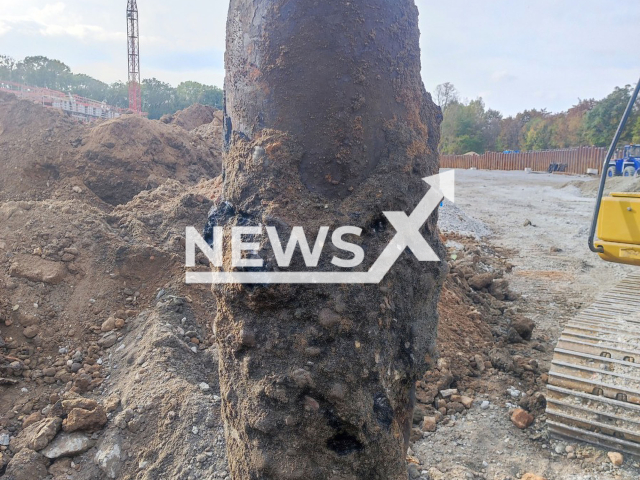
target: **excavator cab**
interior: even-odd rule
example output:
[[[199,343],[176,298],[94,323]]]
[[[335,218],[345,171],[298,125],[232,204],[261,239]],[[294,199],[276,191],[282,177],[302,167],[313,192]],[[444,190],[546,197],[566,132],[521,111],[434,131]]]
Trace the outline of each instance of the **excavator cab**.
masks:
[[[601,204],[597,224],[597,240],[593,243],[601,259],[611,262],[640,266],[640,193],[613,193],[601,199]]]

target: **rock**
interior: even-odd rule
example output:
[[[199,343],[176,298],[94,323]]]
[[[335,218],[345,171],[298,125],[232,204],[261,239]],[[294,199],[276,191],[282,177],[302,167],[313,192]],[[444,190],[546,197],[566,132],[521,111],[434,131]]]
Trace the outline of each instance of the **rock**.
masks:
[[[94,460],[97,465],[105,474],[107,478],[114,479],[118,477],[122,466],[120,441],[117,435],[112,433],[104,438],[100,444],[95,455]]]
[[[117,318],[115,321],[115,328],[118,329],[122,329],[125,325],[126,324],[125,320],[121,319],[122,318]]]
[[[43,259],[39,257],[31,255],[17,255],[9,270],[9,274],[13,277],[23,278],[35,282],[39,282],[51,284],[58,284],[62,282],[68,273],[67,269],[63,263],[55,262]]]
[[[140,418],[134,418],[134,419],[128,422],[127,425],[128,430],[132,432],[137,432],[142,428],[145,423],[144,419]]]
[[[1,433],[0,436],[0,446],[9,446],[10,442],[10,435],[7,433]]]
[[[611,462],[614,466],[619,467],[624,463],[624,459],[623,455],[617,452],[608,452],[607,456]]]
[[[304,369],[300,368],[292,371],[291,377],[296,385],[300,388],[313,387],[314,385],[313,379],[309,371]]]
[[[37,336],[39,332],[39,328],[37,326],[33,325],[28,327],[27,327],[23,330],[23,334],[26,338],[31,339]]]
[[[473,399],[469,397],[465,396],[461,396],[460,401],[460,402],[466,409],[470,409],[472,407],[473,403]]]
[[[116,327],[116,322],[115,318],[111,317],[110,317],[102,323],[101,327],[101,331],[104,332],[109,332],[113,331]]]
[[[320,324],[325,328],[329,328],[339,323],[341,319],[340,315],[332,310],[327,308],[323,308],[320,312],[318,318]]]
[[[319,410],[320,406],[318,402],[314,399],[312,397],[306,396],[305,396],[303,401],[304,409],[308,411],[311,411],[316,412]]]
[[[91,448],[93,443],[89,437],[85,434],[75,432],[77,433],[63,433],[59,435],[44,449],[39,453],[50,459],[54,459],[62,457],[71,457],[83,453]]]
[[[423,419],[423,423],[422,430],[425,432],[435,432],[437,428],[437,422],[435,417],[427,416],[426,415]]]
[[[29,313],[23,310],[18,310],[14,315],[15,317],[23,327],[28,327],[38,325],[40,322],[39,318],[35,315]]]
[[[514,344],[523,343],[523,339],[514,328],[509,328],[507,334],[507,342],[510,344]]]
[[[61,457],[63,458],[56,459],[53,463],[49,468],[49,474],[53,476],[54,479],[65,479],[73,478],[74,470],[72,467],[72,462],[71,458]]]
[[[507,390],[507,393],[514,399],[519,399],[521,396],[521,391],[513,387],[509,387]]]
[[[489,353],[490,360],[494,368],[503,371],[508,372],[513,371],[514,367],[513,359],[508,352],[501,349],[495,348]]]
[[[497,279],[492,282],[489,288],[489,292],[492,296],[498,300],[503,301],[509,299],[512,295],[509,289],[508,281],[504,279]]]
[[[76,185],[72,187],[72,191],[75,193],[80,194],[83,192],[82,188]]]
[[[444,398],[448,398],[459,393],[457,389],[446,389],[448,390],[444,390],[440,391],[440,395]]]
[[[82,408],[75,408],[70,411],[68,416],[63,423],[63,430],[66,432],[72,432],[80,430],[91,432],[99,431],[108,421],[106,414],[102,406],[98,405],[94,409],[90,410]]]
[[[423,438],[423,433],[421,429],[415,427],[411,429],[410,437],[410,441],[412,442],[416,442]]]
[[[413,415],[413,422],[414,424],[418,424],[423,420],[426,415],[426,411],[420,406],[419,405],[415,407]]]
[[[531,226],[533,225],[531,221],[527,219],[527,221],[526,219],[523,225],[525,227]]]
[[[482,356],[478,354],[477,353],[474,357],[474,361],[476,362],[476,367],[478,371],[483,372],[485,371],[485,364],[484,360]]]
[[[31,450],[38,451],[46,447],[55,436],[60,429],[62,423],[62,419],[57,417],[50,417],[30,425],[21,431],[18,436],[11,440],[10,449],[16,453],[26,448]]]
[[[480,408],[483,410],[488,410],[490,406],[490,402],[486,400],[485,400],[481,403]]]
[[[9,463],[5,472],[4,478],[12,480],[42,480],[48,477],[47,466],[48,462],[44,456],[28,448],[24,448],[14,456]]]
[[[546,480],[545,478],[531,473],[527,473],[520,479],[523,480]]]
[[[74,381],[74,385],[73,389],[76,393],[80,393],[88,391],[92,387],[92,383],[93,379],[90,375],[86,374],[78,374]]]
[[[38,411],[31,414],[24,419],[22,425],[23,429],[26,428],[31,425],[40,421],[44,418],[41,412]],[[0,445],[2,444],[0,441]]]
[[[328,398],[332,401],[337,402],[344,400],[346,393],[348,389],[344,384],[340,383],[336,383],[332,385],[330,390],[328,394]]]
[[[523,317],[519,317],[511,321],[511,327],[519,334],[522,339],[526,340],[530,340],[532,337],[532,333],[535,327],[535,322],[529,318]]]
[[[109,397],[104,402],[104,407],[106,412],[109,413],[113,412],[113,411],[117,410],[120,405],[120,399],[117,395],[113,395]]]
[[[513,413],[511,417],[512,423],[518,428],[523,430],[529,427],[534,421],[534,417],[523,409],[517,408]]]
[[[201,391],[205,392],[210,390],[210,386],[206,383],[204,382],[202,382],[198,385]]]
[[[248,348],[252,348],[256,346],[256,337],[255,332],[246,328],[241,330],[239,337],[240,337],[240,346]],[[197,338],[196,334],[194,333],[193,337]]]
[[[66,399],[62,401],[62,405],[64,413],[68,415],[73,409],[78,408],[87,410],[91,410],[95,409],[98,405],[97,401],[90,399],[82,397],[76,397],[74,398]]]
[[[471,277],[468,282],[471,287],[475,290],[481,290],[487,288],[492,284],[494,279],[493,274],[489,273],[482,274],[478,274]]]
[[[104,348],[109,348],[115,344],[117,340],[117,335],[113,332],[111,332],[106,335],[97,341],[98,345]]]

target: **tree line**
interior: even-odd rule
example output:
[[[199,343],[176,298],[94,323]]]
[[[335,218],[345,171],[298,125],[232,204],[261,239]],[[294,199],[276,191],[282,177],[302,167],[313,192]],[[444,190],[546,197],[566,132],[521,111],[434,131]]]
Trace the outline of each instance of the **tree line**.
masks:
[[[120,81],[108,84],[85,74],[76,74],[63,62],[43,56],[30,56],[18,61],[7,55],[0,55],[0,81],[13,82],[75,94],[121,108],[128,108],[128,85]],[[195,103],[222,108],[223,102],[223,91],[219,87],[207,85],[192,81],[185,81],[174,87],[155,78],[142,80],[143,109],[149,113],[149,118],[157,119],[166,114],[172,114]]]
[[[609,146],[613,138],[633,90],[632,86],[616,87],[613,92],[603,99],[578,100],[577,104],[565,112],[551,113],[544,109],[526,110],[514,116],[504,117],[500,112],[486,107],[482,98],[468,101],[461,100],[458,91],[451,83],[445,83],[436,87],[435,100],[443,112],[442,132],[440,148],[442,154],[462,154],[473,152],[481,154],[490,151],[524,151],[558,149],[585,146]],[[621,144],[640,143],[640,105],[637,103],[621,139]]]

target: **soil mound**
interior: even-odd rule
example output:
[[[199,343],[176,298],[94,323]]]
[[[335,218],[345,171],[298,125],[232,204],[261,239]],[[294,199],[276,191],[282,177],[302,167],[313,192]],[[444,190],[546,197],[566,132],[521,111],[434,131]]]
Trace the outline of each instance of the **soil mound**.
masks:
[[[202,125],[208,124],[219,118],[221,122],[222,111],[210,106],[207,106],[199,104],[194,104],[185,109],[170,115],[165,115],[159,120],[163,123],[176,125],[188,131],[194,130]]]
[[[83,165],[92,165],[83,175],[84,183],[105,202],[112,205],[126,203],[143,190],[149,190],[157,187],[167,179],[172,179],[190,184],[217,176],[221,169],[220,158],[215,156],[207,144],[176,126],[148,120],[142,117],[131,115],[108,121],[91,128],[78,148],[79,162]]]
[[[119,118],[88,126],[77,123],[58,111],[46,109],[27,101],[17,100],[13,95],[0,93],[0,161],[4,173],[0,178],[0,200],[42,200],[48,198],[70,198],[88,188],[99,201],[112,206],[128,202],[141,191],[155,188],[170,178],[188,184],[215,177],[221,172],[221,161],[216,149],[197,136],[193,135],[174,125],[170,125],[133,115],[126,115]]]
[[[632,177],[613,177],[607,179],[605,186],[605,195],[615,192],[640,192],[640,178]],[[561,187],[574,186],[578,188],[583,196],[594,198],[596,197],[599,189],[600,178],[586,181],[575,181],[569,182]]]

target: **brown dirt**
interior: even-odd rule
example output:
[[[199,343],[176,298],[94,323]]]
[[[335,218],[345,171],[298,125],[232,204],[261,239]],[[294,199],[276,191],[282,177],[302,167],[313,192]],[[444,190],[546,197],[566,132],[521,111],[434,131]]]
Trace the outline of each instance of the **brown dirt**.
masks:
[[[60,400],[78,395],[98,401],[108,412],[108,424],[93,437],[88,452],[54,460],[26,451],[20,455],[10,446],[0,446],[0,477],[11,459],[17,457],[9,471],[21,471],[20,461],[31,462],[33,476],[44,467],[54,479],[90,480],[108,478],[111,471],[120,479],[193,478],[228,478],[217,369],[218,355],[210,320],[217,307],[208,288],[183,285],[184,227],[202,226],[223,185],[216,175],[220,159],[210,153],[220,148],[219,137],[205,134],[221,127],[214,121],[197,129],[194,136],[176,126],[130,117],[85,127],[43,108],[0,95],[0,137],[2,174],[0,180],[0,438],[7,433],[14,443],[28,424],[42,417],[67,417]],[[450,271],[439,303],[438,362],[418,384],[417,396],[420,412],[435,415],[440,389],[452,387],[479,392],[487,388],[479,383],[485,368],[501,368],[536,389],[541,374],[527,364],[527,352],[536,345],[514,335],[512,325],[521,318],[501,278],[510,268],[505,253],[471,239],[450,235],[444,240],[459,246],[448,249]],[[475,290],[468,284],[476,274],[492,273],[496,287]],[[125,320],[118,329],[103,333],[102,326],[109,318]],[[324,202],[318,209],[317,222],[324,219]],[[112,463],[99,460],[120,451]],[[276,138],[265,137],[265,146],[276,144]],[[124,171],[130,184],[116,180]],[[204,269],[207,262],[201,254],[198,259]],[[535,413],[538,405],[524,405]],[[384,310],[394,307],[392,297]],[[516,362],[499,363],[505,357]]]
[[[170,115],[165,115],[159,120],[163,123],[176,125],[188,131],[191,131],[203,125],[209,124],[215,121],[222,122],[222,111],[210,106],[207,106],[199,104],[194,104],[185,109]]]
[[[142,478],[157,478],[157,471],[179,479],[191,466],[173,457],[186,458],[198,443],[202,452],[213,453],[221,425],[209,416],[216,386],[215,355],[205,313],[215,308],[209,289],[188,288],[183,283],[184,232],[186,226],[201,225],[220,190],[220,158],[210,153],[217,148],[175,126],[131,116],[86,127],[42,107],[0,95],[0,133],[2,175],[0,181],[0,434],[18,437],[29,416],[66,417],[59,400],[75,395],[93,398],[106,405],[108,398],[121,400],[117,409],[109,413],[109,424],[93,442],[90,452],[74,457],[75,469],[65,459],[45,462],[54,478],[106,478],[94,460],[95,454],[119,444],[118,471],[125,477],[137,472],[140,460],[146,463]],[[202,470],[223,471],[225,459],[219,448],[216,454],[197,463]],[[0,474],[16,452],[14,447],[0,446]],[[201,427],[199,435],[190,434],[196,416]],[[127,423],[116,425],[116,417],[126,410]],[[146,360],[123,369],[133,356]],[[173,334],[169,339],[165,329],[173,322]],[[211,390],[204,391],[197,385],[207,381]],[[41,456],[24,455],[20,458],[43,460]]]
[[[220,173],[221,161],[217,154],[218,146],[206,143],[203,139],[185,132],[182,128],[132,115],[87,126],[81,125],[54,110],[44,109],[27,101],[16,101],[13,95],[0,92],[0,160],[3,166],[3,174],[0,178],[0,200],[23,200],[66,199],[77,197],[72,187],[80,188],[95,197],[93,205],[106,207],[126,203],[141,191],[155,188],[168,179],[190,184],[214,177]]]

